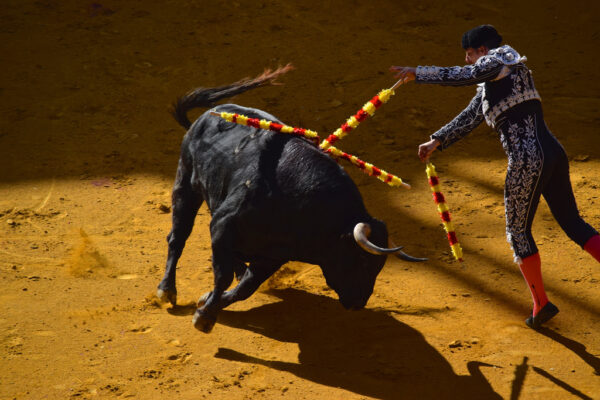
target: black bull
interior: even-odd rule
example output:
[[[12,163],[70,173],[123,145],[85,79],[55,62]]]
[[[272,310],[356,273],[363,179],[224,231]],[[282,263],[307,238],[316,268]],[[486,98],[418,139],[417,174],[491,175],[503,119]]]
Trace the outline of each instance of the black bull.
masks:
[[[408,261],[422,261],[402,253],[399,249],[387,249],[388,235],[385,224],[368,214],[356,185],[338,164],[306,139],[231,123],[205,112],[192,125],[185,114],[194,107],[212,107],[216,101],[271,82],[279,75],[287,71],[285,67],[272,72],[267,72],[256,78],[213,89],[197,89],[178,99],[173,113],[178,122],[188,130],[183,140],[172,197],[172,229],[168,236],[168,255],[165,274],[158,287],[158,297],[176,305],[176,265],[192,229],[195,217],[203,201],[207,202],[212,217],[210,225],[214,279],[214,289],[200,300],[194,318],[194,327],[210,333],[220,310],[234,302],[248,298],[267,279],[286,262],[293,260],[319,265],[328,284],[338,295],[343,307],[354,309],[363,308],[372,294],[376,278],[385,263],[387,254],[393,253]],[[215,107],[214,111],[223,111],[276,121],[274,116],[259,110],[228,104]],[[235,274],[242,279],[234,289],[227,291]]]

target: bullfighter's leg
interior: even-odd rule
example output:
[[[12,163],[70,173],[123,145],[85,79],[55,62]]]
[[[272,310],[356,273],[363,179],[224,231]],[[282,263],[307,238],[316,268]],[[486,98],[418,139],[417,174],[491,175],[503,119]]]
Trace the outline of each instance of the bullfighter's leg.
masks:
[[[177,294],[176,285],[176,265],[181,255],[187,239],[191,233],[196,215],[202,203],[203,199],[201,195],[193,190],[189,179],[185,173],[185,169],[180,161],[172,196],[172,206],[173,210],[172,221],[172,231],[167,235],[168,247],[168,253],[164,277],[158,286],[157,296],[163,301],[169,301],[172,305],[176,305]]]
[[[264,282],[284,264],[281,262],[262,262],[260,263],[252,263],[247,269],[240,282],[234,289],[224,292],[221,297],[220,308],[222,309],[235,302],[244,300],[251,296],[260,286]],[[199,307],[203,305],[210,296],[211,291],[200,298],[198,305]]]
[[[214,288],[204,305],[196,310],[193,320],[194,326],[205,333],[209,333],[212,329],[217,319],[217,315],[221,308],[221,298],[226,289],[231,285],[234,277],[234,266],[237,261],[233,254],[233,230],[231,226],[232,217],[221,217],[215,213],[212,219],[210,228],[212,241],[212,258],[214,278]]]
[[[598,235],[598,232],[591,226],[580,216],[573,192],[569,174],[569,169],[568,158],[562,147],[556,146],[559,154],[556,158],[556,166],[552,172],[546,179],[547,182],[542,193],[554,217],[568,237],[583,248],[590,238]]]

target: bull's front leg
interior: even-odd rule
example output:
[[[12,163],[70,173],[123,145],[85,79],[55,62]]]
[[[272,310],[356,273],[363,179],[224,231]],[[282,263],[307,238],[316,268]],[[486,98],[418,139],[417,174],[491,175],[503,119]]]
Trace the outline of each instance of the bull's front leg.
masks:
[[[212,292],[208,297],[205,304],[198,308],[195,313],[193,319],[193,323],[196,328],[206,333],[211,331],[216,321],[218,313],[222,308],[221,298],[226,289],[231,285],[234,277],[234,266],[236,261],[233,255],[233,231],[230,227],[229,219],[223,219],[213,216],[211,223],[212,251],[212,258],[214,278],[214,288]]]
[[[193,228],[195,218],[203,200],[200,194],[193,191],[191,184],[181,161],[180,161],[172,196],[172,205],[173,209],[172,220],[172,231],[167,235],[168,249],[168,253],[165,272],[164,276],[158,286],[157,295],[162,301],[169,301],[174,307],[176,304],[177,297],[176,282],[176,267],[186,242]]]
[[[236,287],[223,293],[221,297],[220,308],[222,309],[230,305],[235,302],[244,300],[250,297],[260,286],[264,282],[285,263],[276,261],[271,261],[269,262],[252,263],[246,270],[240,281]],[[204,305],[212,294],[212,291],[202,296],[198,301],[198,307]]]

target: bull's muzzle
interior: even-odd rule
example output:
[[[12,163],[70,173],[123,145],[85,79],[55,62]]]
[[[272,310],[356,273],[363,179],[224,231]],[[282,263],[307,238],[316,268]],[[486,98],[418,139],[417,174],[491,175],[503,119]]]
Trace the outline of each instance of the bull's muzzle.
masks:
[[[353,231],[354,239],[360,247],[371,254],[380,255],[385,255],[394,254],[399,258],[406,261],[417,262],[426,261],[428,258],[419,258],[413,257],[401,251],[403,247],[383,248],[376,245],[369,241],[368,238],[371,232],[370,224],[360,222],[356,225]]]

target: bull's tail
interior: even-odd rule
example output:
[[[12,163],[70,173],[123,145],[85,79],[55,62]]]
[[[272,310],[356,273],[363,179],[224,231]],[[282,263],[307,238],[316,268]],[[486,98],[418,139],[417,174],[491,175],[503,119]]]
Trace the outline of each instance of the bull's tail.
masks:
[[[286,66],[280,67],[273,71],[267,69],[260,75],[252,79],[248,78],[243,79],[232,84],[215,88],[198,88],[177,99],[171,112],[176,121],[186,129],[190,129],[191,123],[187,116],[187,112],[192,109],[200,107],[207,108],[214,106],[214,103],[224,98],[231,97],[257,87],[269,84],[276,85],[276,79],[281,75],[293,69],[292,64],[287,64]]]

